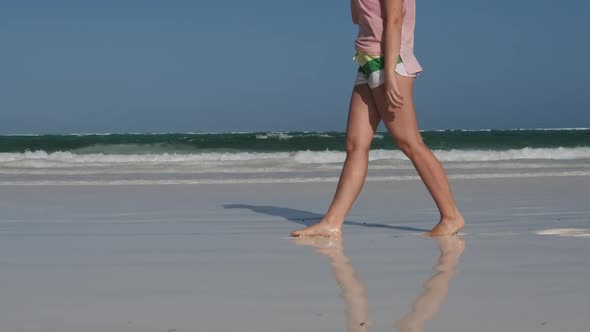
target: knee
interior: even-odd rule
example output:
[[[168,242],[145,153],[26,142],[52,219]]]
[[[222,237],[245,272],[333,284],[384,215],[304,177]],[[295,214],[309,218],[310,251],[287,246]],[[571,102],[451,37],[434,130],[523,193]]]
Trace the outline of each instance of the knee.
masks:
[[[426,147],[423,141],[419,135],[418,137],[406,138],[397,138],[396,143],[398,147],[408,158],[413,159],[415,155]]]
[[[347,137],[346,142],[346,153],[349,154],[360,154],[358,153],[364,154],[369,152],[371,142],[365,142],[362,140],[352,138],[348,139]]]

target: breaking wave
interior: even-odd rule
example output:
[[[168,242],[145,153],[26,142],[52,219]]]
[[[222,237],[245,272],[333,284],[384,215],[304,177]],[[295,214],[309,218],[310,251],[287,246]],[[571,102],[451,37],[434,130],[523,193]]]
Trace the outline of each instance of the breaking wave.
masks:
[[[92,165],[97,166],[120,165],[124,164],[131,165],[199,165],[205,163],[218,163],[239,165],[244,162],[272,163],[279,162],[287,162],[301,164],[330,164],[343,162],[346,155],[343,151],[327,151],[267,152],[208,152],[184,154],[170,153],[148,154],[114,154],[94,153],[82,154],[66,151],[48,153],[44,151],[29,151],[22,153],[0,153],[0,167],[55,167]],[[590,159],[590,147],[580,147],[578,148],[526,148],[501,151],[485,150],[437,150],[433,151],[442,162],[474,162],[524,160],[581,160]],[[369,157],[371,161],[384,160],[408,160],[399,150],[370,150]]]

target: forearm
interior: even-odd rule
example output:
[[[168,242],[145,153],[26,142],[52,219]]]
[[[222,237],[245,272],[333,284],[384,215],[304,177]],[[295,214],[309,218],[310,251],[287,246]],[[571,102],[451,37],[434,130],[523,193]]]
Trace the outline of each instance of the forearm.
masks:
[[[384,29],[384,42],[385,72],[386,76],[393,75],[398,61],[397,61],[400,54],[401,42],[401,34],[403,17],[402,8],[403,0],[385,0],[385,6]]]
[[[352,20],[353,24],[358,24],[359,19],[358,18],[358,13],[356,9],[356,6],[355,1],[357,0],[351,0],[351,12]]]

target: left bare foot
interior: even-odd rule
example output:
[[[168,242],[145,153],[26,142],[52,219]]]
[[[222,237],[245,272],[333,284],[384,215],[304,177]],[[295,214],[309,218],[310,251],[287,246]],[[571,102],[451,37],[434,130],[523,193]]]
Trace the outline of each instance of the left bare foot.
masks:
[[[291,232],[291,236],[296,237],[315,236],[336,238],[340,238],[342,231],[342,225],[335,225],[325,221],[322,221],[318,223],[310,226],[304,229],[293,231]]]
[[[452,218],[442,218],[439,222],[431,231],[424,235],[433,237],[435,236],[454,235],[458,233],[464,226],[464,219],[459,213],[456,217]]]

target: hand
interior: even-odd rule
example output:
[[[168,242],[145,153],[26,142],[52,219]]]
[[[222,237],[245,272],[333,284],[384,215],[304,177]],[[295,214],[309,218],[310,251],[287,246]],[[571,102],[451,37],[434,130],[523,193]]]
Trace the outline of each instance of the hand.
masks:
[[[403,105],[403,98],[399,90],[397,81],[394,74],[386,76],[385,82],[386,94],[387,100],[391,108],[401,108]]]

